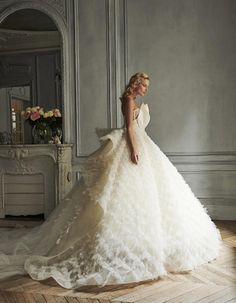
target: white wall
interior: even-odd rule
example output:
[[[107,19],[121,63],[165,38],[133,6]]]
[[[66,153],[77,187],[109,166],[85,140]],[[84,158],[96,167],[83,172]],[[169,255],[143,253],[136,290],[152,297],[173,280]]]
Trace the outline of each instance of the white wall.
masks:
[[[77,82],[79,89],[77,103],[80,102],[77,107],[77,114],[79,117],[78,125],[77,148],[77,154],[82,155],[86,155],[92,152],[98,145],[97,137],[95,133],[96,126],[107,127],[107,76],[107,69],[106,24],[106,18],[105,1],[89,0],[90,1],[78,0],[78,11],[76,11],[76,18],[78,18],[78,26],[75,30],[75,34],[79,40],[78,49],[75,50],[79,60],[79,67],[77,71],[78,75]]]
[[[146,1],[136,0],[127,0],[128,65],[128,75],[142,69],[151,75],[150,92],[146,98],[151,108],[152,120],[148,131],[155,141],[165,152],[193,152],[236,151],[235,135],[236,131],[236,88],[235,84],[236,76],[236,2],[232,0],[177,0],[150,0]]]
[[[151,121],[147,129],[148,133],[184,176],[195,193],[208,208],[214,218],[232,218],[236,212],[236,194],[235,190],[236,174],[236,144],[235,140],[236,128],[236,90],[235,86],[236,74],[236,38],[236,2],[232,0],[110,0],[78,0],[44,1],[34,0],[31,5],[48,12],[61,28],[64,46],[65,69],[67,77],[64,81],[66,89],[65,114],[66,135],[74,145],[73,168],[77,172],[81,161],[99,146],[95,133],[95,127],[118,127],[122,125],[119,97],[129,77],[134,73],[140,70],[147,72],[151,78],[150,90],[144,100],[150,104]],[[0,12],[6,8],[6,1],[0,3]],[[19,0],[10,0],[7,5],[18,3],[23,6]]]

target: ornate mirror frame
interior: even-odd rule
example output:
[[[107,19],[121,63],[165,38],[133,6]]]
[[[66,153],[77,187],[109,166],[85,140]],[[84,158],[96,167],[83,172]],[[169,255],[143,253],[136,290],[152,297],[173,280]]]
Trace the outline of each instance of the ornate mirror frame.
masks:
[[[63,82],[62,86],[63,106],[62,113],[63,111],[63,122],[65,143],[72,143],[72,136],[71,121],[73,121],[72,116],[72,108],[70,105],[72,90],[70,86],[71,84],[70,66],[69,45],[69,38],[67,25],[65,19],[56,9],[44,2],[22,1],[24,2],[19,2],[13,3],[8,6],[0,12],[0,24],[10,15],[15,12],[19,10],[28,9],[33,9],[38,10],[44,13],[50,17],[54,22],[58,29],[61,35],[62,39],[62,73],[63,77],[62,82]]]

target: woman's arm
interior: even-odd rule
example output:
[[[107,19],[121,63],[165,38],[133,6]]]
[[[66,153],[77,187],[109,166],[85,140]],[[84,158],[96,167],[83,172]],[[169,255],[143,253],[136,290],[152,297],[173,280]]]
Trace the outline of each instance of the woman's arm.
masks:
[[[131,161],[136,164],[138,164],[138,155],[137,148],[134,136],[133,123],[133,101],[131,98],[127,97],[127,99],[122,102],[125,102],[124,111],[125,123],[127,131],[127,140],[128,146],[130,150],[131,156]]]

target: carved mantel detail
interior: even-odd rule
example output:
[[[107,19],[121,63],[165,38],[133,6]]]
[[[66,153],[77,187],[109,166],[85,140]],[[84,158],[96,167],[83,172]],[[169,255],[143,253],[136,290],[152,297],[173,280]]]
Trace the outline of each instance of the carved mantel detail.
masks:
[[[50,144],[43,145],[0,145],[0,165],[1,169],[0,174],[0,217],[3,217],[7,214],[22,215],[42,213],[42,209],[46,218],[50,213],[72,188],[72,181],[70,177],[72,174],[72,144],[62,144],[58,145]],[[25,207],[24,199],[28,194],[27,201],[29,208]],[[40,197],[41,207],[35,202]],[[12,203],[12,197],[16,197],[14,201]],[[24,206],[23,211],[20,207]]]

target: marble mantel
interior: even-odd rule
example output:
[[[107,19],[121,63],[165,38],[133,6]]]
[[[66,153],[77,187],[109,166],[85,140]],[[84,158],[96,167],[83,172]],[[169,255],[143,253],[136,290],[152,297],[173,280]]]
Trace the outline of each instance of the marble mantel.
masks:
[[[0,145],[0,217],[3,218],[7,215],[31,215],[44,213],[45,219],[50,213],[72,188],[72,144],[36,144],[34,145]]]

